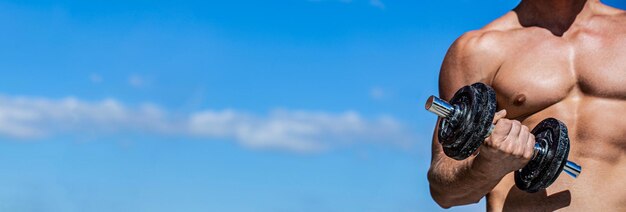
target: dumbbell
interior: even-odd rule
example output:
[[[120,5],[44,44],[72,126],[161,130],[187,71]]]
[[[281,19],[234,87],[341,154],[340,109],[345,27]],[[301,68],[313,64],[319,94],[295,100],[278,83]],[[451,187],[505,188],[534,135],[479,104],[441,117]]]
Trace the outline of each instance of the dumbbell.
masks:
[[[427,110],[442,118],[438,126],[438,138],[446,155],[457,160],[464,160],[476,151],[486,138],[490,136],[494,128],[492,123],[496,110],[496,104],[495,91],[490,87],[482,83],[477,83],[463,87],[457,91],[451,100],[447,102],[435,96],[428,98],[425,106]],[[533,193],[550,186],[556,179],[562,171],[575,178],[580,174],[582,168],[575,163],[567,160],[570,147],[567,126],[555,118],[547,118],[539,123],[531,132],[535,137],[534,153],[531,160],[521,169],[514,172],[516,187],[527,192]]]

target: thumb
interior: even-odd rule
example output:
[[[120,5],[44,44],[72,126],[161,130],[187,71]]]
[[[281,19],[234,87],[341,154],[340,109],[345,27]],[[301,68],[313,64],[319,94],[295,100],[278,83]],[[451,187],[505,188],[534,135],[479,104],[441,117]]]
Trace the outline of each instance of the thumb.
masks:
[[[499,111],[494,115],[493,124],[496,124],[498,120],[502,119],[502,118],[506,117],[507,113],[508,112],[504,109]]]

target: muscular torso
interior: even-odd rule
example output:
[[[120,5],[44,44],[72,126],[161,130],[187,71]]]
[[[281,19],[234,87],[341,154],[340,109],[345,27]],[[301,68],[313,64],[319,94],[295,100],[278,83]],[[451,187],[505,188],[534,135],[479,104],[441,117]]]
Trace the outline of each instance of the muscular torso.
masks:
[[[519,190],[514,186],[513,174],[507,175],[487,197],[489,210],[551,211],[556,210],[597,211],[602,208],[611,211],[626,211],[626,19],[625,15],[599,16],[590,17],[584,22],[574,24],[561,36],[555,36],[547,30],[537,27],[509,28],[492,33],[496,38],[504,58],[498,70],[493,73],[491,83],[497,93],[499,107],[508,111],[507,118],[517,119],[531,129],[544,118],[553,117],[562,121],[568,126],[571,145],[569,159],[578,163],[583,167],[583,172],[576,180],[563,173],[547,190],[531,194]],[[494,28],[517,21],[514,14],[509,13],[499,20]]]

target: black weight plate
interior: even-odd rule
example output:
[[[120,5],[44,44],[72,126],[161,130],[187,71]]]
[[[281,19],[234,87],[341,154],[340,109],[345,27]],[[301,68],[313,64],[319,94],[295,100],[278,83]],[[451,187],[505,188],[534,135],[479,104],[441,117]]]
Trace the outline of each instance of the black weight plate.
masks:
[[[547,118],[538,124],[532,131],[535,136],[537,142],[545,148],[545,154],[539,154],[520,170],[516,171],[514,176],[517,187],[522,190],[533,193],[548,187],[557,179],[563,168],[566,163],[570,147],[567,127],[565,124],[553,118]]]
[[[459,160],[465,159],[471,155],[482,144],[491,125],[496,109],[496,104],[495,91],[488,86],[482,83],[476,83],[469,86],[465,86],[456,92],[450,103],[458,108],[459,112],[455,115],[447,119],[443,119],[440,123],[439,128],[439,140],[442,144],[444,152],[449,157]]]
[[[450,157],[459,160],[466,159],[469,155],[462,155],[463,149],[468,141],[473,130],[473,119],[474,113],[472,113],[480,101],[475,88],[468,85],[458,90],[453,97],[450,102],[453,105],[457,108],[457,112],[451,117],[441,120],[439,128],[439,140],[442,144],[443,149],[445,154]]]
[[[460,150],[464,145],[466,134],[472,129],[467,129],[471,127],[472,114],[468,112],[472,110],[470,106],[477,104],[473,89],[471,86],[464,86],[456,92],[450,102],[456,107],[456,112],[451,116],[441,120],[438,127],[439,129],[438,137],[439,141],[442,145],[445,154],[454,158],[459,154]]]
[[[472,130],[469,136],[471,136],[465,144],[461,154],[466,158],[477,150],[484,140],[485,139],[490,127],[491,127],[496,110],[496,104],[495,91],[490,87],[482,83],[476,83],[471,85],[475,90],[478,94],[480,101],[477,107],[473,108],[472,112],[474,113],[472,124]]]

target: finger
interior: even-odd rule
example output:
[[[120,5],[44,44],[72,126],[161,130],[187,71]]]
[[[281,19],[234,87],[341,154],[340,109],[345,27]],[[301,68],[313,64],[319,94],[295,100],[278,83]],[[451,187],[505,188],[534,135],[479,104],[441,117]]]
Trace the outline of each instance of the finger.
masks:
[[[510,133],[513,121],[505,118],[503,118],[499,120],[499,121],[495,126],[494,132],[495,132],[501,135],[507,135]]]
[[[517,148],[514,154],[520,157],[523,157],[527,149],[528,138],[529,138],[530,133],[528,129],[529,128],[524,125],[521,125],[520,133],[516,142]]]
[[[506,145],[511,149],[507,149],[512,153],[516,149],[515,147],[519,145],[515,145],[515,142],[517,142],[520,131],[522,127],[522,125],[516,120],[512,120],[511,127],[511,131],[509,131],[509,133],[506,137],[505,142],[507,143]]]
[[[526,150],[524,153],[524,158],[528,160],[532,159],[532,157],[534,154],[534,148],[535,142],[536,144],[535,138],[533,134],[530,134],[527,140],[526,145]]]
[[[521,127],[523,126],[519,121],[515,120],[511,120],[512,122],[512,129],[510,133],[511,135],[515,136],[519,136],[519,135],[521,131]]]
[[[495,126],[495,128],[492,133],[490,137],[487,138],[487,142],[493,146],[495,147],[500,145],[507,138],[509,133],[511,129],[512,121],[507,119],[501,119]]]
[[[495,124],[497,123],[497,121],[505,117],[507,113],[508,112],[504,109],[499,111],[494,115],[494,118],[492,123]]]

